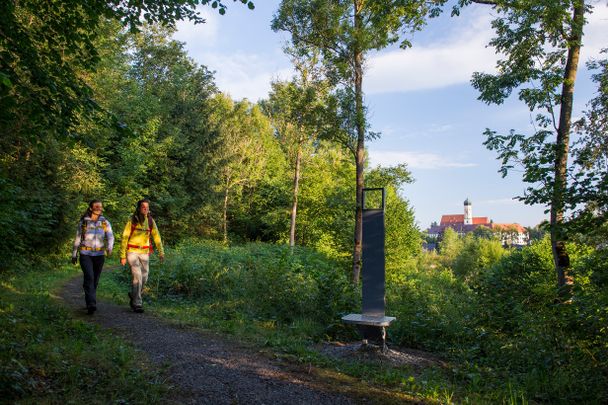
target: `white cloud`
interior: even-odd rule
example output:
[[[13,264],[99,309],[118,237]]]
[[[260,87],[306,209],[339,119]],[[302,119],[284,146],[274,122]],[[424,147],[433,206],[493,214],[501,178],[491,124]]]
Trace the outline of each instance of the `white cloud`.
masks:
[[[398,152],[394,151],[382,151],[370,150],[369,155],[371,166],[381,165],[382,166],[393,166],[402,163],[406,163],[410,169],[422,169],[429,170],[447,168],[465,168],[478,166],[476,163],[468,163],[452,161],[448,160],[437,154],[431,153],[402,151]]]
[[[492,71],[497,58],[493,49],[486,46],[492,35],[489,18],[487,14],[480,14],[469,19],[473,24],[458,29],[447,37],[449,41],[422,45],[414,44],[413,48],[405,50],[395,50],[379,54],[370,58],[367,64],[367,72],[364,83],[366,92],[371,94],[376,93],[400,92],[438,88],[469,82],[473,71]]]
[[[430,129],[429,127],[429,132],[434,133],[444,133],[449,132],[454,130],[454,126],[450,124],[431,124]]]
[[[583,38],[583,45],[581,53],[583,62],[591,58],[599,57],[601,49],[608,47],[608,43],[606,40],[606,32],[608,32],[608,4],[602,2],[602,4],[598,4],[594,6],[593,13],[587,16],[588,24],[585,28],[585,34]]]
[[[201,16],[205,19],[205,23],[196,25],[192,22],[188,21],[181,21],[176,24],[177,31],[173,36],[174,39],[188,44],[188,47],[191,52],[196,49],[208,48],[216,44],[218,37],[220,23],[218,14],[205,8],[199,9]]]
[[[235,99],[239,99],[246,98],[252,101],[257,101],[262,98],[267,97],[270,87],[271,81],[278,79],[285,80],[290,78],[293,74],[292,68],[284,68],[282,63],[253,54],[238,52],[231,54],[208,53],[201,55],[198,59],[199,62],[205,65],[211,70],[216,71],[216,82],[220,90],[228,94]]]
[[[387,125],[381,128],[379,132],[380,132],[383,139],[390,138],[394,140],[418,139],[432,137],[442,137],[449,136],[457,131],[457,127],[452,124],[430,123],[421,127],[413,128],[402,126]]]
[[[409,50],[394,50],[378,54],[368,59],[366,75],[364,81],[365,90],[367,94],[414,91],[440,88],[469,82],[474,71],[493,72],[498,56],[493,48],[486,46],[494,34],[490,24],[491,18],[487,8],[479,8],[466,17],[462,16],[448,22],[453,28],[444,36],[447,40],[426,44],[416,44]],[[604,2],[596,4],[592,14],[587,16],[588,24],[585,29],[582,54],[582,61],[599,56],[599,51],[608,46],[605,35],[608,30],[608,4]],[[465,26],[465,20],[472,23]]]
[[[525,205],[524,203],[514,198],[503,198],[499,199],[495,199],[479,201],[479,204],[494,205]]]

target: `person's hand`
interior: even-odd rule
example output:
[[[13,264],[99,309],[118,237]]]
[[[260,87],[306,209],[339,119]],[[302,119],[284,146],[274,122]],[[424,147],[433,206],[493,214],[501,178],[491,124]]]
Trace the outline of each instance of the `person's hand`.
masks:
[[[75,256],[74,255],[71,259],[71,262],[74,266],[77,262],[77,257]]]
[[[125,266],[127,261],[126,258],[121,258],[120,261],[121,265],[124,266]]]
[[[107,250],[107,257],[110,257],[112,254],[112,250]]]
[[[164,263],[164,255],[160,255],[159,257],[160,263]]]

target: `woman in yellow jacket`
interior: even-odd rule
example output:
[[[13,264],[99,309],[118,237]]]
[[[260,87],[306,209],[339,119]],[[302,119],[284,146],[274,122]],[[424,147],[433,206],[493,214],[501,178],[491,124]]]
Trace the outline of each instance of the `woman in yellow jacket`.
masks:
[[[128,294],[130,299],[130,305],[133,310],[138,313],[143,313],[142,300],[142,292],[148,278],[149,270],[149,255],[153,252],[152,243],[152,238],[159,254],[159,258],[162,264],[164,260],[164,251],[160,235],[156,224],[154,220],[149,214],[149,200],[145,199],[138,201],[136,210],[127,223],[123,231],[121,247],[121,265],[125,265],[128,262],[130,266],[132,275],[132,286],[131,290]]]

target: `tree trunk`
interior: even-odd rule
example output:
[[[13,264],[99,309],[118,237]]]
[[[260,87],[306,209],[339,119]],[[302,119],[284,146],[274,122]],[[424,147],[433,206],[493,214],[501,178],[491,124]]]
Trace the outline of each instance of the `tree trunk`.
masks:
[[[356,164],[356,211],[354,241],[353,264],[353,283],[358,284],[362,265],[362,195],[364,183],[364,153],[365,127],[363,107],[362,79],[363,77],[363,53],[359,44],[355,44],[353,56],[354,60],[355,107],[356,119],[357,143],[355,156]],[[354,24],[355,32],[361,32],[363,25],[361,13],[361,5],[359,0],[354,0]]]
[[[227,227],[227,210],[228,202],[229,190],[230,189],[226,188],[224,194],[223,215],[223,242],[226,244],[228,242]]]
[[[583,28],[584,6],[584,0],[576,2],[573,13],[573,20],[563,84],[562,89],[559,123],[557,133],[555,166],[554,173],[555,179],[550,216],[552,251],[558,286],[561,295],[565,298],[569,297],[572,282],[572,278],[569,274],[570,261],[565,245],[562,227],[564,213],[566,186],[567,188],[567,170],[573,101],[574,88],[578,67]]]
[[[302,142],[298,142],[298,146],[295,164],[294,182],[293,195],[293,201],[291,213],[290,238],[290,243],[289,241],[291,247],[295,246],[295,237],[296,221],[298,198],[298,193],[300,173],[300,169],[302,154]]]

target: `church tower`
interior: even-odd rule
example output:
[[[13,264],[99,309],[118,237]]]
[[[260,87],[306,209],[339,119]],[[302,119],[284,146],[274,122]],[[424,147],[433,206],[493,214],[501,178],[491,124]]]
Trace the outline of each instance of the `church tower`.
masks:
[[[472,204],[471,201],[467,198],[464,202],[464,223],[465,225],[469,225],[473,224]]]

